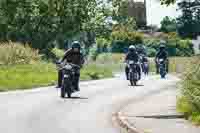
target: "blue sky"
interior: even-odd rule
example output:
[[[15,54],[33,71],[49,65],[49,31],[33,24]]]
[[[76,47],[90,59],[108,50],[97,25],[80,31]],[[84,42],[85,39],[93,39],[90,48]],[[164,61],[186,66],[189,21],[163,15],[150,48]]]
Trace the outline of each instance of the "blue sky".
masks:
[[[153,25],[157,25],[159,26],[162,19],[166,16],[170,16],[175,18],[176,17],[181,13],[176,10],[177,9],[177,5],[173,5],[169,6],[168,7],[164,5],[159,5],[161,4],[157,1],[159,0],[146,0],[147,4],[146,2],[147,10],[147,21],[148,25],[153,24]]]

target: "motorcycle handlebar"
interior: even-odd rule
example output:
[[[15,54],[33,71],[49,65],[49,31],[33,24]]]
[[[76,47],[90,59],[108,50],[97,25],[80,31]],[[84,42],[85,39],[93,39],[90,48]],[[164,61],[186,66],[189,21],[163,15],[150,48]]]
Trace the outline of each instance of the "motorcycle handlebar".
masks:
[[[72,66],[80,69],[81,67],[78,65],[71,63],[62,64],[64,63],[62,62],[58,62],[60,63],[56,63],[59,67],[63,68],[64,66],[68,64]]]

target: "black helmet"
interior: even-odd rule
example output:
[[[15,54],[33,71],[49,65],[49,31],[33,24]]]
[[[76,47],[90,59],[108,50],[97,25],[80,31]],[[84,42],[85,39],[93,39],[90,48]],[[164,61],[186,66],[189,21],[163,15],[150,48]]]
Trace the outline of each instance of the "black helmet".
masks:
[[[76,48],[80,49],[81,47],[79,41],[74,41],[72,44],[72,49]]]
[[[166,42],[165,41],[161,41],[160,43],[160,47],[158,48],[162,49],[165,49],[166,47]]]
[[[161,44],[159,48],[161,50],[165,49],[167,47],[163,44]]]

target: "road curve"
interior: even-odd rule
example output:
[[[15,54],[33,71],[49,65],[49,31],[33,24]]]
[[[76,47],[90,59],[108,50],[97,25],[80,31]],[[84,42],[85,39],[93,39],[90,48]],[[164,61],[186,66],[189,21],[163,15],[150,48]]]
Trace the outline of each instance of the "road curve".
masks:
[[[81,86],[81,92],[73,95],[75,97],[71,99],[61,99],[59,96],[59,90],[52,87],[27,91],[21,91],[1,93],[0,96],[0,131],[3,133],[120,133],[120,130],[113,124],[112,119],[113,114],[117,112],[120,108],[127,104],[130,100],[135,102],[140,101],[144,97],[155,94],[160,92],[168,86],[174,85],[178,79],[173,76],[168,76],[166,80],[162,80],[157,76],[152,76],[144,78],[139,84],[141,86],[133,87],[129,86],[129,84],[122,76],[111,79],[108,79],[96,81],[82,82],[80,86]]]

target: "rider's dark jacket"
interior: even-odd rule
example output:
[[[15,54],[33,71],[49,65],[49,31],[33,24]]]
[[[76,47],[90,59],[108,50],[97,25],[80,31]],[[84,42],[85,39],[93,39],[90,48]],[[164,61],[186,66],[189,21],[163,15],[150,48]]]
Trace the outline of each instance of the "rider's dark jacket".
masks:
[[[166,50],[159,50],[156,55],[156,59],[162,59],[167,60],[168,55]]]
[[[139,57],[137,52],[131,52],[129,51],[126,56],[125,59],[125,61],[129,60],[133,60],[134,62],[138,62],[139,61]]]
[[[77,65],[82,66],[83,63],[84,65],[84,57],[82,53],[80,52],[74,52],[73,49],[68,49],[65,53],[61,61],[62,62],[66,60],[66,61]]]

